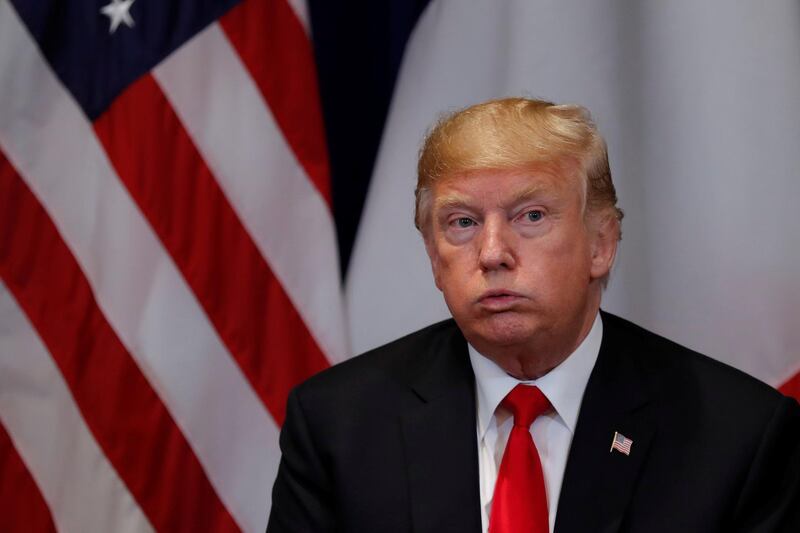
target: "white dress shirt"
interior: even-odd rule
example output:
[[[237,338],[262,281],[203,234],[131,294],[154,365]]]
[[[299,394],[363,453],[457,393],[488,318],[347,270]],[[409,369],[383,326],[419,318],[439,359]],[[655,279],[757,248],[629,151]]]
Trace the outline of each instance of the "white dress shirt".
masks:
[[[549,531],[553,532],[560,491],[568,455],[581,403],[589,377],[597,359],[602,338],[602,322],[598,312],[590,332],[574,352],[558,366],[540,378],[532,381],[520,381],[509,375],[492,361],[483,356],[469,344],[469,354],[476,381],[477,417],[477,433],[479,457],[481,512],[483,533],[487,533],[494,488],[505,448],[513,423],[511,413],[498,405],[517,384],[536,385],[551,403],[554,409],[541,416],[532,424],[530,431],[539,454],[542,466],[549,513]]]

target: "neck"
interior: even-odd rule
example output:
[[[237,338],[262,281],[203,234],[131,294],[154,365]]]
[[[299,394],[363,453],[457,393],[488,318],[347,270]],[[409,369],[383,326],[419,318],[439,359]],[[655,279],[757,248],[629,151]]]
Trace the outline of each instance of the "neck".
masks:
[[[586,313],[565,327],[565,331],[543,333],[521,345],[498,347],[483,347],[473,344],[479,352],[497,364],[507,373],[516,379],[524,381],[538,379],[546,374],[566,360],[580,345],[590,332],[599,309],[599,301],[597,306],[592,306]]]

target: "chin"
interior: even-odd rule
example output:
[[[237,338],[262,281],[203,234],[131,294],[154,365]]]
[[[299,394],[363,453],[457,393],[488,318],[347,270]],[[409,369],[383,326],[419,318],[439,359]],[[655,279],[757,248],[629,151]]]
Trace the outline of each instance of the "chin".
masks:
[[[501,347],[519,345],[529,342],[538,328],[528,318],[522,317],[515,313],[498,313],[488,317],[482,318],[476,321],[471,329],[476,337],[486,344]]]

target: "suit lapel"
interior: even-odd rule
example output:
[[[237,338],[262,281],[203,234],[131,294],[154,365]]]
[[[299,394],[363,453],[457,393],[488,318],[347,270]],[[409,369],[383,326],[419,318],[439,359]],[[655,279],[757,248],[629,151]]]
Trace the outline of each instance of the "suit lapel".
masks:
[[[469,361],[465,342],[455,327],[453,334],[439,345],[432,347],[427,366],[412,379],[412,387],[421,401],[419,405],[407,412],[401,421],[407,460],[413,530],[418,533],[437,532],[481,532],[475,412],[474,379]]]
[[[656,404],[648,390],[645,372],[637,366],[636,343],[623,336],[615,318],[603,313],[604,335],[598,359],[588,382],[567,463],[558,508],[554,533],[575,533],[589,531],[612,533],[620,529],[640,470],[645,460],[656,429]],[[632,440],[630,456],[616,450],[610,451],[615,431]]]

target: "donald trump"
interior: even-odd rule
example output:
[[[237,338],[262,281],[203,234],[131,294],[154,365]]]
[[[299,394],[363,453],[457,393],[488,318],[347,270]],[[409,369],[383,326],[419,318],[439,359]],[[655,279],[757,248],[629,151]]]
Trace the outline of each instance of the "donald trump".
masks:
[[[584,107],[511,97],[475,105],[443,117],[427,135],[418,162],[415,222],[425,244],[435,281],[453,317],[323,372],[296,388],[290,396],[281,437],[282,457],[267,531],[460,532],[775,532],[800,532],[800,406],[751,377],[600,310],[601,300],[620,240],[622,215],[611,176],[605,142]]]

